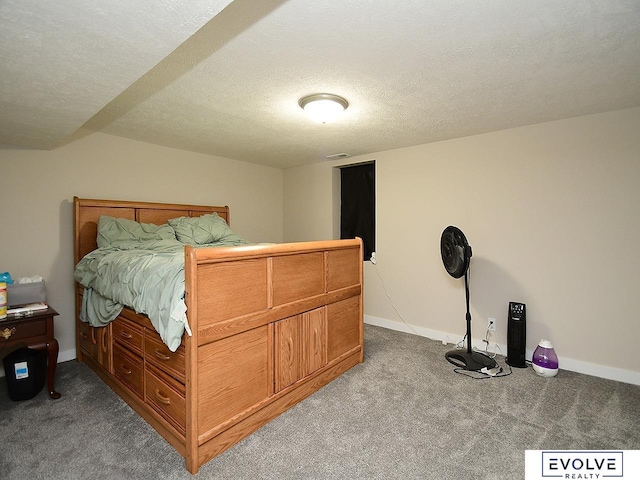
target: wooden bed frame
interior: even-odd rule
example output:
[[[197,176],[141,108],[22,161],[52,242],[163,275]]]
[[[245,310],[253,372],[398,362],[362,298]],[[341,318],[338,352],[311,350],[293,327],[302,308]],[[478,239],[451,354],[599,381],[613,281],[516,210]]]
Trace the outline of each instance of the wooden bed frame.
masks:
[[[77,359],[86,363],[184,457],[188,471],[195,475],[201,466],[363,360],[362,241],[355,239],[236,247],[200,248],[185,247],[185,274],[187,314],[192,336],[185,334],[178,350],[172,353],[162,342],[147,317],[126,308],[106,327],[94,328],[78,319],[84,289],[76,283]],[[229,222],[229,208],[223,207],[81,199],[75,197],[75,263],[96,247],[97,220],[102,215],[126,218],[145,223],[164,224],[170,218],[216,213]]]

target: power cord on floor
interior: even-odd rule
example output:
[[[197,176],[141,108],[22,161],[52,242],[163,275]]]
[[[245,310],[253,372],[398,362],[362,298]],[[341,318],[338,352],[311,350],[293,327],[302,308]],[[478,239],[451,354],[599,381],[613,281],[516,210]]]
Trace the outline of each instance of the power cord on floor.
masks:
[[[488,326],[485,333],[485,336],[482,341],[484,345],[484,351],[476,350],[480,353],[482,353],[490,358],[494,359],[498,354],[503,355],[502,351],[499,345],[499,339],[496,331],[494,330],[492,331]],[[493,352],[488,351],[491,344],[490,340],[492,332],[496,338],[494,344],[493,342],[494,348]]]
[[[390,304],[400,319],[406,326],[412,332],[417,335],[420,335],[404,318],[395,305],[387,289],[383,278],[378,269],[375,255],[375,251],[371,258],[371,262],[378,277],[380,279],[383,290],[388,299]],[[463,338],[456,344],[456,348],[460,349],[465,348],[464,344],[466,337],[466,333]],[[443,339],[443,345],[445,342]]]
[[[492,378],[499,378],[507,376],[511,374],[512,370],[510,366],[505,362],[504,368],[497,364],[498,373],[490,373],[491,371],[484,368],[479,371],[472,371],[466,370],[462,368],[455,368],[454,371],[455,373],[464,375],[476,380],[482,380]],[[506,370],[508,367],[508,371]]]
[[[386,285],[382,276],[378,269],[376,257],[374,252],[370,260],[371,265],[373,266],[376,273],[381,282],[382,287],[385,294],[388,299],[390,304],[396,313],[398,317],[406,326],[412,332],[417,335],[420,335],[404,318],[394,303],[386,287]],[[464,343],[466,339],[466,333],[463,338],[456,344],[456,348],[460,349],[464,348]]]
[[[505,368],[499,367],[499,371],[496,373],[482,372],[483,371],[474,372],[465,370],[462,368],[455,368],[454,372],[468,376],[475,379],[500,378],[511,374],[511,367],[505,363]],[[395,305],[386,287],[384,280],[377,267],[377,263],[375,255],[372,255],[371,262],[378,277],[380,279],[383,290],[388,299],[390,304],[400,319],[414,334],[419,335],[416,331],[404,318]],[[488,356],[493,359],[498,354],[495,352],[490,356],[488,352],[490,332],[488,327],[483,341],[485,342],[485,352],[478,352]],[[460,349],[464,348],[464,344],[467,336],[466,332],[462,339],[456,344],[456,348]],[[497,342],[495,344],[496,349],[501,350]],[[472,373],[481,375],[479,376],[469,375]],[[508,366],[508,372],[504,369]]]
[[[474,351],[494,360],[497,366],[492,369],[488,369],[484,368],[478,371],[470,371],[460,367],[454,369],[455,373],[467,376],[473,379],[482,380],[492,378],[500,378],[510,375],[512,372],[511,366],[507,364],[505,358],[504,367],[500,366],[496,360],[498,354],[503,356],[502,351],[499,345],[499,339],[496,332],[487,327],[483,341],[485,347],[483,352],[481,349],[474,348]],[[490,338],[492,333],[496,336],[496,340],[494,344],[494,352],[489,352]],[[462,340],[456,344],[457,348],[462,348],[462,347],[466,338],[466,333]]]
[[[460,341],[456,343],[456,349],[464,349],[466,348],[465,343],[467,337],[466,332],[465,334]]]
[[[376,259],[374,254],[371,259],[371,264],[372,264],[377,275],[381,281],[381,284],[390,304],[398,316],[402,321],[414,334],[419,335],[413,327],[407,322],[401,314],[395,305],[387,289],[383,278],[378,270],[377,265]]]

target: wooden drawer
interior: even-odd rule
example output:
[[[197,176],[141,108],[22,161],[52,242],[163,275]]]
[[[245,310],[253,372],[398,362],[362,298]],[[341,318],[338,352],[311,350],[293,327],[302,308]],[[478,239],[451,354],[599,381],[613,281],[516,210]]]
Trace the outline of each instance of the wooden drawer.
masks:
[[[113,368],[115,377],[119,380],[133,393],[142,399],[143,398],[144,376],[143,359],[135,354],[130,353],[115,343],[113,353]]]
[[[145,373],[145,402],[155,410],[184,436],[185,434],[186,403],[185,398],[184,386],[178,382],[166,376],[148,364]]]
[[[154,332],[147,330],[145,333],[145,360],[155,365],[162,371],[185,383],[185,360],[184,347],[182,344],[175,352],[171,352],[167,346],[161,341],[158,335]]]
[[[141,355],[143,354],[144,328],[119,316],[115,320],[113,323],[113,336],[114,340],[132,351]]]
[[[13,341],[33,337],[43,337],[47,335],[46,321],[28,321],[30,320],[13,321],[9,320],[2,323],[2,329],[8,328],[10,330],[15,329],[9,338]]]
[[[112,366],[113,341],[112,340],[112,325],[111,323],[103,327],[98,327],[93,329],[93,332],[97,341],[98,355],[97,359],[99,364],[111,373],[113,373]]]
[[[93,328],[89,324],[84,322],[80,322],[80,346],[82,350],[92,358],[97,359],[97,346],[95,336],[93,332]]]

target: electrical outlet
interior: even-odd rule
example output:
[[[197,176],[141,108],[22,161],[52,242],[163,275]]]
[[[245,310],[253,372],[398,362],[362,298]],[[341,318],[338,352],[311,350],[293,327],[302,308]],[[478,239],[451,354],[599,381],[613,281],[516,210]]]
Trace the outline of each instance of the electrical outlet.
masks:
[[[495,318],[488,318],[488,324],[487,328],[489,332],[495,332],[496,328],[496,322]]]

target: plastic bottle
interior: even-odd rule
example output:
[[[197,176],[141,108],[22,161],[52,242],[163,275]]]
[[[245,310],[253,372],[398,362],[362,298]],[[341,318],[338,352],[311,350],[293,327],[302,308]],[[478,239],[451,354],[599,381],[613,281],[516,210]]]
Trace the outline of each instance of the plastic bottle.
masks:
[[[0,282],[0,319],[3,319],[7,317],[7,286],[6,282]]]

